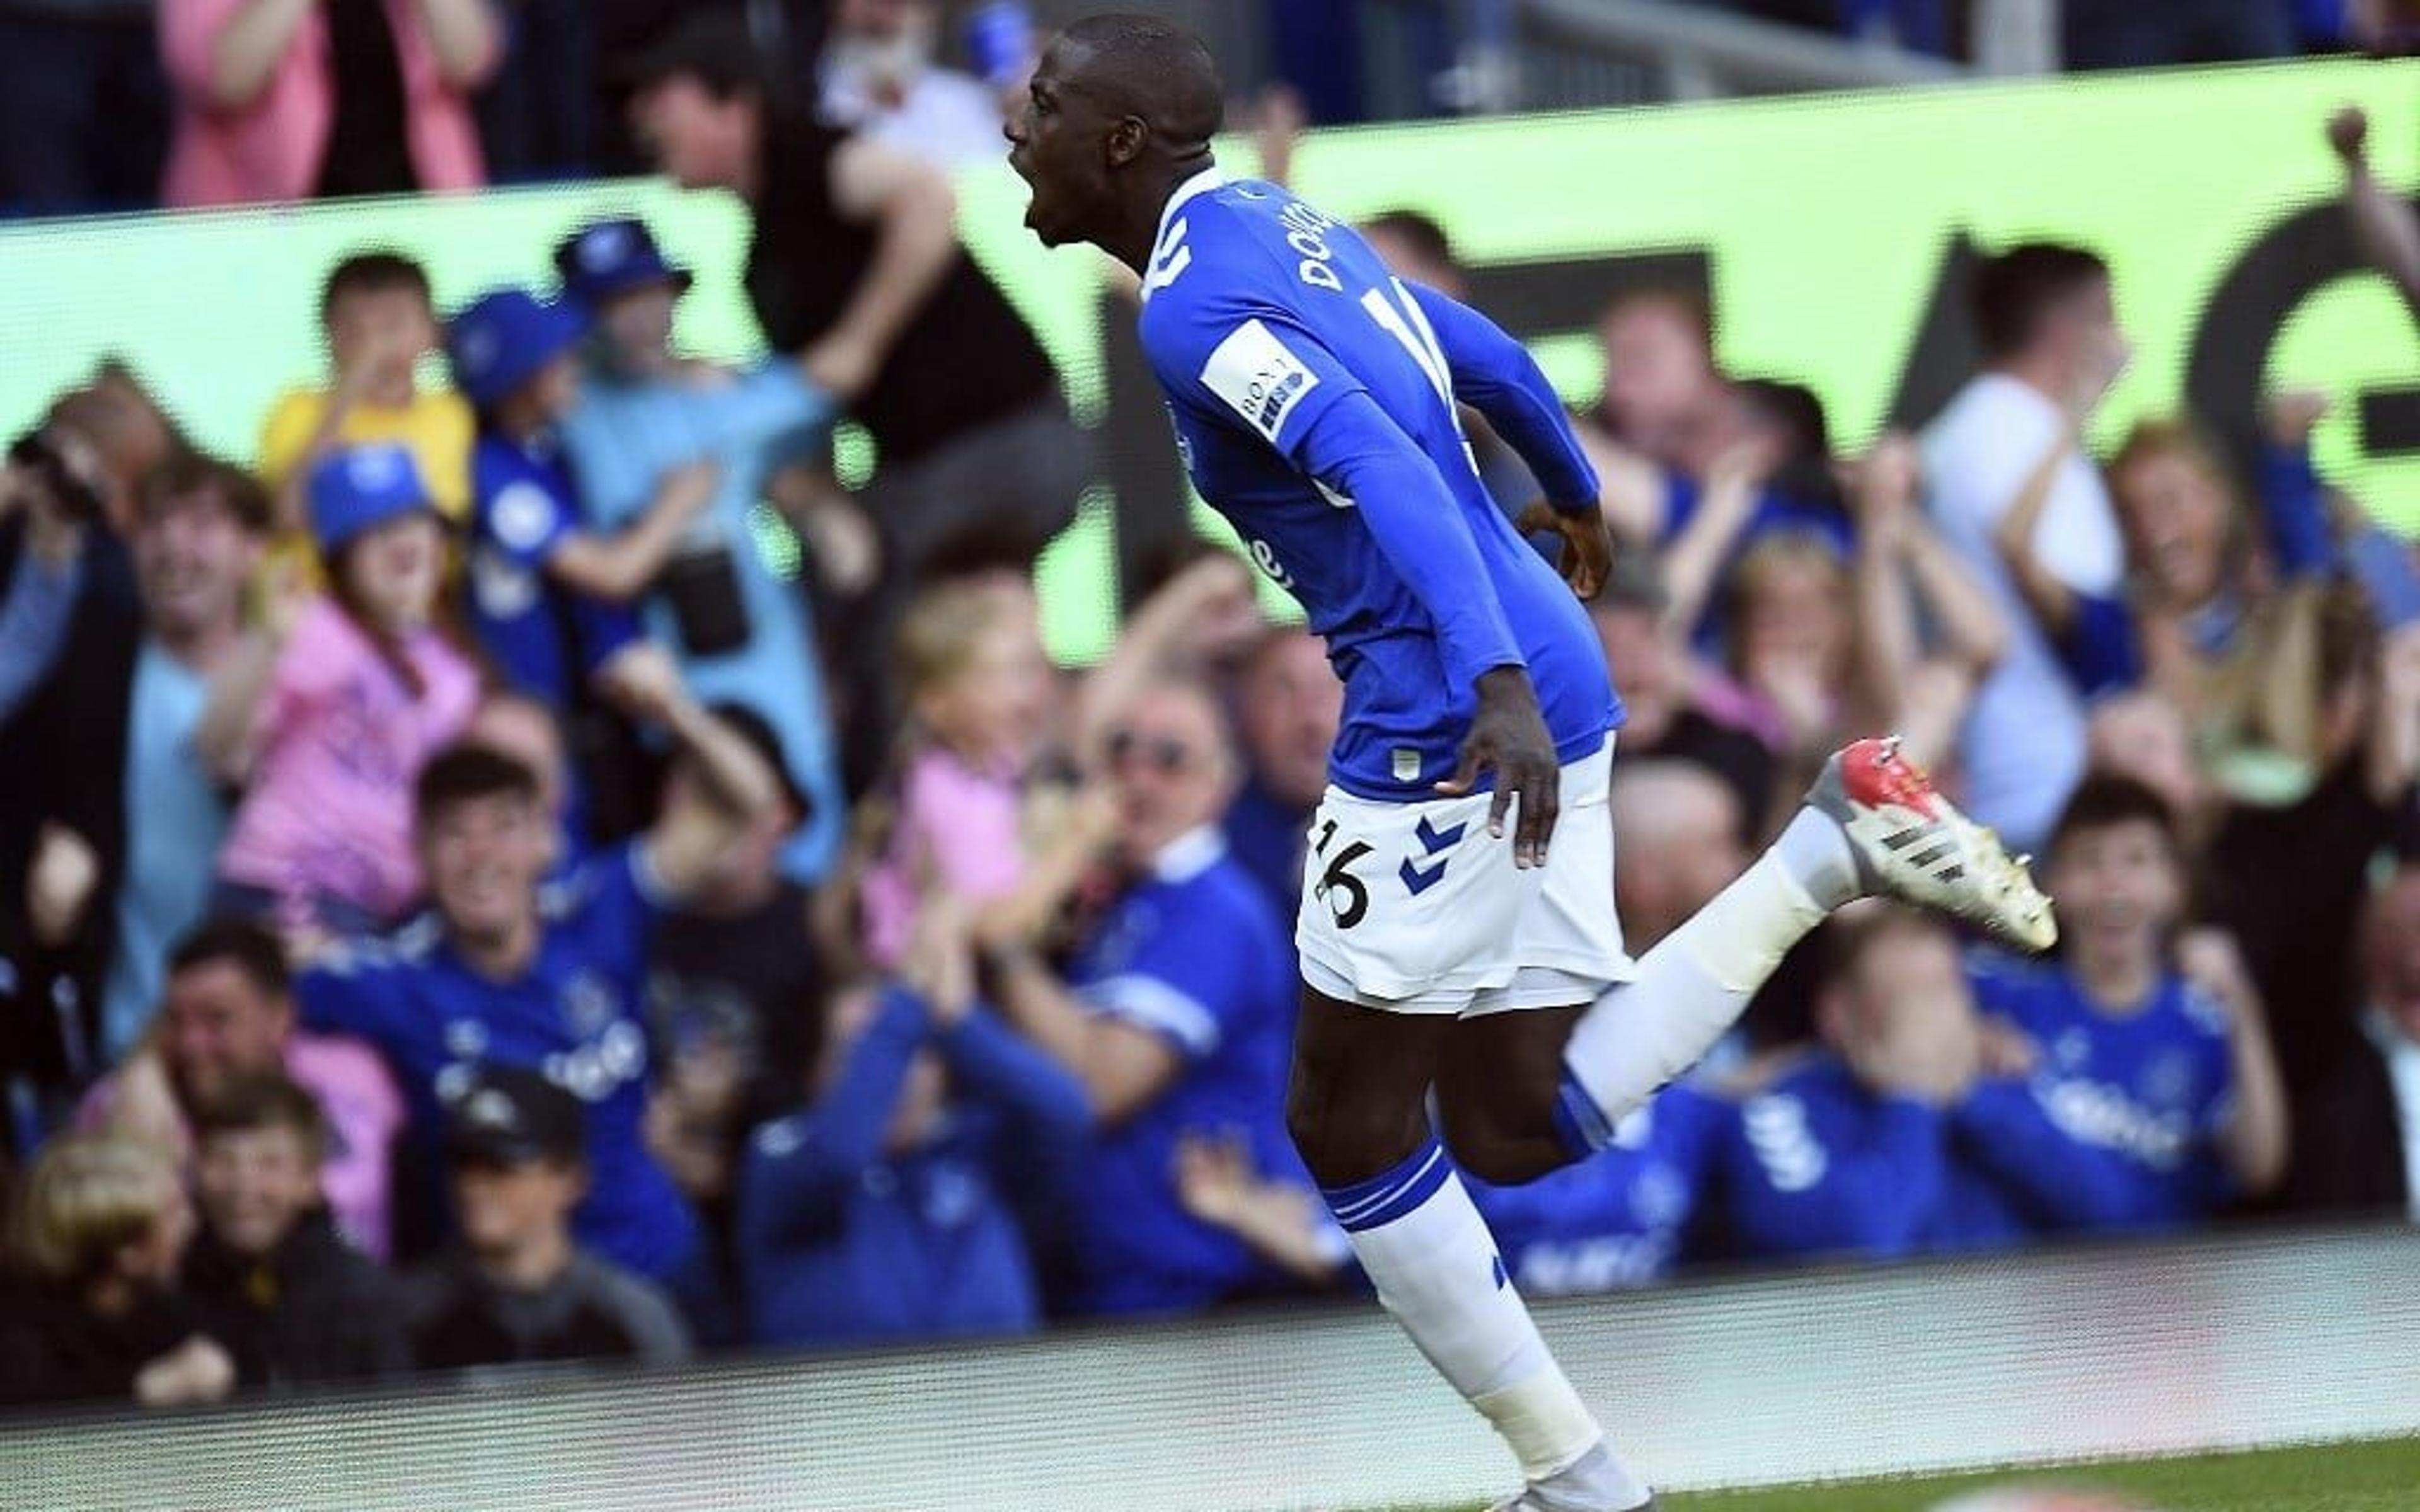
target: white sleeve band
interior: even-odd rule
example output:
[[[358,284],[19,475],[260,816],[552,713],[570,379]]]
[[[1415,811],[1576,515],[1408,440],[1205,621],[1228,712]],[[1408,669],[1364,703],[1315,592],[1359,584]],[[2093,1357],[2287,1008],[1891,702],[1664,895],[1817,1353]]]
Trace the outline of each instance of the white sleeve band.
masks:
[[[1080,996],[1100,1011],[1168,1036],[1195,1057],[1206,1056],[1217,1049],[1222,1037],[1218,1020],[1202,1002],[1156,977],[1132,972],[1102,980],[1084,989]]]

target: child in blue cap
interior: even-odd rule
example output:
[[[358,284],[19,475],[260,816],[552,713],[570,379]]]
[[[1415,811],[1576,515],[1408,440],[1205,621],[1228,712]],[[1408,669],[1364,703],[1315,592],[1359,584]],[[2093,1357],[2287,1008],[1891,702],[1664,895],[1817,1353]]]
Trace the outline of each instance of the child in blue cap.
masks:
[[[273,613],[229,673],[196,731],[195,743],[224,779],[249,785],[219,861],[216,912],[270,920],[292,937],[361,933],[397,923],[419,899],[422,880],[412,837],[412,785],[426,758],[462,733],[480,697],[478,672],[435,625],[445,569],[444,535],[435,503],[410,450],[391,442],[336,451],[317,465],[306,479],[312,535],[329,573],[327,591]]]
[[[480,434],[473,460],[473,505],[468,599],[471,620],[481,645],[507,681],[562,713],[578,703],[586,679],[603,661],[641,634],[630,604],[647,592],[689,527],[711,501],[718,470],[706,461],[669,473],[649,509],[626,529],[611,534],[590,530],[554,430],[579,401],[579,348],[589,324],[577,305],[505,286],[480,297],[453,319],[447,339],[456,382],[478,412]]]

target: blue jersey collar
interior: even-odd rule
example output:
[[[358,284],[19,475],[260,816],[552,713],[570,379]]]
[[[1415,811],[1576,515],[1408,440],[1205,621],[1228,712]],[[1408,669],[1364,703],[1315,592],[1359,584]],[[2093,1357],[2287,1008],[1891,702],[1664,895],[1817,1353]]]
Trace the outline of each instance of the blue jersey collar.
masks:
[[[1168,281],[1165,276],[1156,277],[1161,270],[1161,265],[1174,255],[1178,249],[1171,246],[1171,234],[1178,214],[1188,202],[1223,186],[1228,181],[1220,169],[1214,163],[1182,182],[1172,193],[1163,208],[1156,230],[1153,253],[1145,268],[1141,298],[1146,303],[1157,284]]]

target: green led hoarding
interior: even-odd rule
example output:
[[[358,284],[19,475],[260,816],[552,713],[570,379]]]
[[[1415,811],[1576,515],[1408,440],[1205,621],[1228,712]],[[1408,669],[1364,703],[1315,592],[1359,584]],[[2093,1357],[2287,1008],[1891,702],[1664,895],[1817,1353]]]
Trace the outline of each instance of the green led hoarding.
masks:
[[[2420,333],[2381,280],[2355,270],[2335,200],[2341,175],[2320,138],[2321,121],[2341,102],[2367,106],[2378,168],[2389,183],[2420,182],[2420,66],[2344,62],[1727,103],[1325,132],[1304,146],[1295,177],[1305,194],[1341,216],[1411,205],[1440,218],[1481,273],[1481,300],[1531,342],[1568,397],[1586,403],[1599,381],[1586,329],[1608,291],[1643,275],[1701,280],[1714,300],[1728,365],[1813,384],[1844,442],[1859,442],[1892,415],[1922,415],[1954,378],[1965,350],[1955,288],[1973,252],[2042,235],[2093,245],[2114,264],[2120,313],[2142,355],[2100,422],[2104,441],[2137,416],[2194,403],[2225,425],[2241,424],[2260,386],[2319,385],[2337,398],[2317,439],[2324,467],[2399,529],[2420,532]],[[0,424],[15,427],[109,351],[132,358],[202,441],[245,457],[272,394],[318,372],[316,289],[332,260],[363,244],[394,244],[424,257],[448,304],[496,280],[545,278],[553,242],[585,216],[637,210],[700,275],[683,335],[699,351],[740,357],[756,340],[737,288],[745,223],[730,200],[644,184],[611,183],[434,200],[27,224],[0,229]],[[1045,334],[1082,419],[1113,427],[1110,452],[1165,454],[1165,424],[1110,364],[1098,258],[1085,252],[1045,253],[1021,229],[1022,189],[1001,166],[962,182],[963,234]],[[1098,653],[1113,623],[1108,511],[1094,508],[1046,564],[1053,649],[1074,660]]]

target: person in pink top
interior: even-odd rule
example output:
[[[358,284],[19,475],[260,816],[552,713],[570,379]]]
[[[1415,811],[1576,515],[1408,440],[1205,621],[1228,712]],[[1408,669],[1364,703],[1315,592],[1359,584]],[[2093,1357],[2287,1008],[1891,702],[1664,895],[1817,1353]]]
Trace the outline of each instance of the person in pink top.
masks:
[[[323,1192],[340,1232],[366,1253],[383,1261],[392,1253],[391,1152],[407,1116],[402,1097],[376,1052],[353,1039],[303,1033],[297,1028],[287,964],[279,941],[255,924],[221,919],[203,924],[184,939],[172,955],[158,1028],[119,1071],[92,1087],[79,1109],[76,1127],[85,1131],[111,1128],[149,1137],[191,1161],[193,1118],[233,1084],[280,1071],[318,1101],[332,1136],[322,1174]]]
[[[371,933],[399,921],[419,898],[423,884],[412,839],[412,785],[426,758],[461,734],[476,707],[480,684],[473,665],[432,625],[443,572],[443,542],[431,500],[408,450],[385,443],[335,453],[314,469],[309,487],[313,530],[331,585],[246,648],[246,663],[223,679],[195,733],[196,746],[226,779],[250,783],[219,860],[216,912],[273,919],[293,937]]]
[[[502,29],[489,0],[161,0],[158,16],[163,56],[175,97],[175,125],[162,196],[173,208],[196,208],[362,194],[477,189],[487,178],[469,95],[493,72],[503,50]]]
[[[1030,588],[1003,575],[946,582],[920,594],[901,622],[896,658],[911,718],[900,757],[895,823],[862,885],[861,902],[864,953],[871,965],[887,970],[900,962],[923,897],[939,890],[974,904],[1013,892],[1026,872],[1027,854],[1023,835],[1025,777],[1048,732],[1054,689]]]

